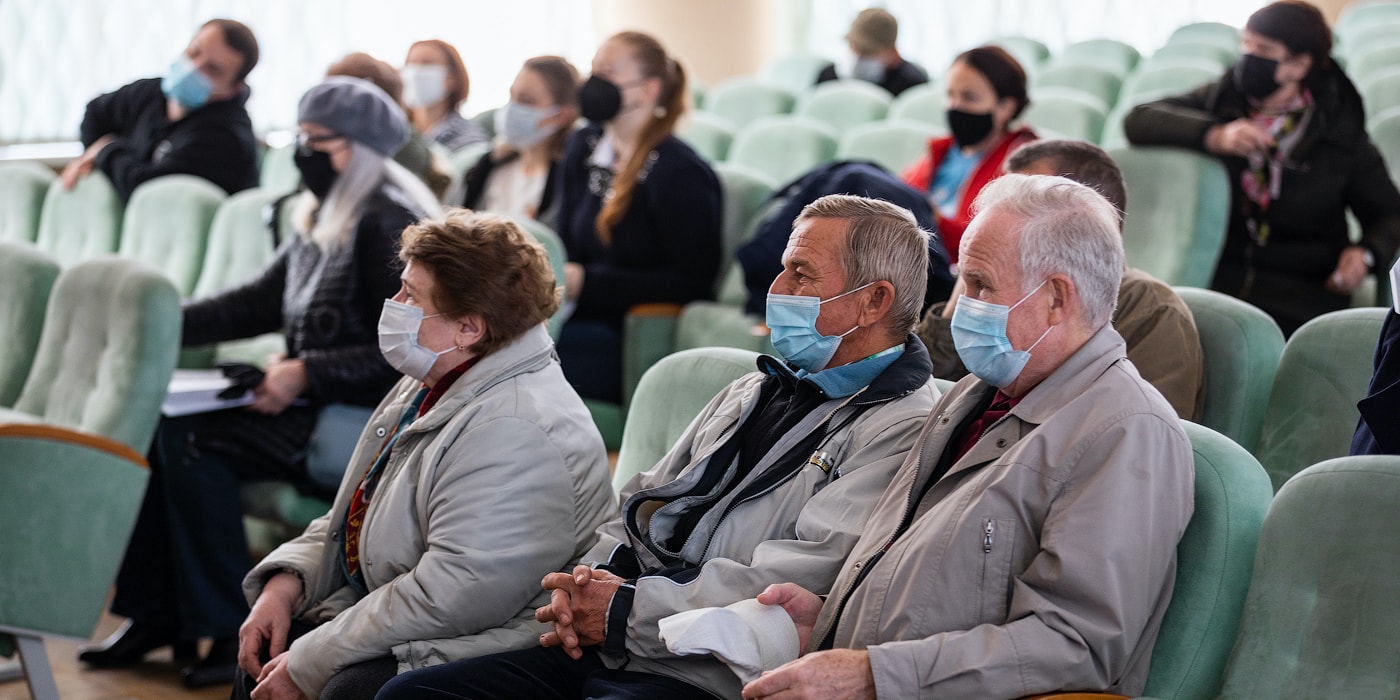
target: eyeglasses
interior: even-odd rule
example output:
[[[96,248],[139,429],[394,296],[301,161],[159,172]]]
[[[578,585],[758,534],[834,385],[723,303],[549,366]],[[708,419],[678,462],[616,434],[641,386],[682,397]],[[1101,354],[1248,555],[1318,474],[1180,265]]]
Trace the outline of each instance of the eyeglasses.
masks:
[[[296,138],[296,142],[298,153],[303,156],[307,156],[311,155],[315,145],[345,138],[342,134],[313,135],[306,132],[299,132]]]

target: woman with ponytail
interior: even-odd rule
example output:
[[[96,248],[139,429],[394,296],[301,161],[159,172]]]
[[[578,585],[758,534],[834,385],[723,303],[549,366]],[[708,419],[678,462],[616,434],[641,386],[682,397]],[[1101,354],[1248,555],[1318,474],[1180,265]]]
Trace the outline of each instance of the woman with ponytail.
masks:
[[[717,177],[704,161],[672,133],[684,110],[687,90],[685,71],[652,36],[635,32],[623,32],[606,40],[593,58],[591,75],[579,90],[579,112],[591,123],[570,138],[561,167],[559,232],[567,249],[566,301],[576,306],[559,339],[558,349],[565,374],[583,397],[621,402],[621,326],[628,309],[642,303],[683,303],[711,298],[721,255],[721,191]]]

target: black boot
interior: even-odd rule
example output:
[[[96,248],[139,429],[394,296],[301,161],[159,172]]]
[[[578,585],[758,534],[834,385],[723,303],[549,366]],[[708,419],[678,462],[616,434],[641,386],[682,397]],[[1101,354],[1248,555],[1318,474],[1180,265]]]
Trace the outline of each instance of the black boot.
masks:
[[[238,638],[215,638],[209,651],[203,659],[182,669],[181,674],[184,685],[191,689],[232,683],[237,669]]]
[[[133,666],[141,662],[146,653],[158,648],[169,645],[173,646],[173,655],[176,661],[184,661],[196,657],[196,649],[193,642],[176,642],[176,634],[172,629],[129,620],[104,641],[95,645],[86,645],[80,649],[78,660],[97,668],[116,668]]]

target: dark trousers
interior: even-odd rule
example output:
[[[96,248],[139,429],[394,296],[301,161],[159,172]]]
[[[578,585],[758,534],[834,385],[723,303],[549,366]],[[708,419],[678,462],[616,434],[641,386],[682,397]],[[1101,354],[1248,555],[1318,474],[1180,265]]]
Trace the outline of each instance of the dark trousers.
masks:
[[[562,328],[556,349],[565,378],[583,398],[594,399],[615,403],[622,403],[622,334],[611,325],[602,322],[581,320],[569,320]]]
[[[392,656],[385,656],[350,665],[334,675],[328,682],[319,696],[321,700],[372,700],[380,689],[396,675],[398,663]],[[237,672],[230,696],[231,700],[248,700],[256,685],[256,679],[248,675],[240,668]],[[294,620],[288,638],[289,644],[314,627]],[[260,655],[262,663],[266,664],[270,659],[265,649]]]
[[[421,669],[400,675],[385,685],[376,700],[408,700],[422,698],[437,700],[453,698],[476,700],[515,700],[521,698],[560,700],[652,700],[658,698],[669,700],[714,700],[715,695],[687,683],[658,675],[605,668],[596,651],[586,650],[582,659],[575,661],[557,647],[535,647]]]
[[[118,576],[111,611],[142,623],[170,629],[180,640],[235,637],[249,610],[241,586],[242,578],[252,566],[243,526],[238,484],[245,478],[282,474],[290,479],[298,476],[293,469],[250,452],[278,442],[257,431],[258,423],[279,421],[278,432],[309,430],[313,420],[294,410],[272,418],[239,410],[161,420],[148,456],[152,476]],[[236,440],[248,444],[248,449],[220,448]]]

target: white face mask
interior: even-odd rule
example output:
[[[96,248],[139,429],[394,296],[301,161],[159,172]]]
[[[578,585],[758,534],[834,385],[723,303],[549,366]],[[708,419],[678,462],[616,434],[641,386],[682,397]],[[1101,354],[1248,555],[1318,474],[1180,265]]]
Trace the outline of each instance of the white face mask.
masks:
[[[422,321],[442,314],[424,316],[423,309],[386,298],[378,326],[379,347],[387,362],[398,371],[422,382],[439,357],[453,351],[455,346],[439,352],[419,344],[418,336]]]
[[[443,100],[446,95],[446,81],[448,74],[446,67],[432,64],[408,64],[399,71],[403,84],[403,104],[410,109],[418,109],[430,106]]]

